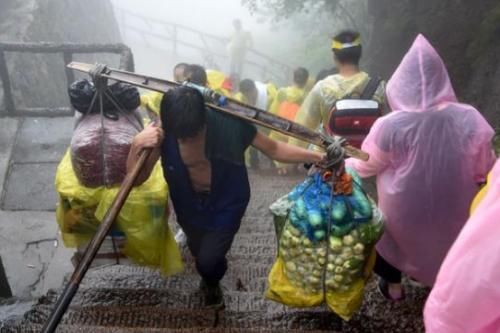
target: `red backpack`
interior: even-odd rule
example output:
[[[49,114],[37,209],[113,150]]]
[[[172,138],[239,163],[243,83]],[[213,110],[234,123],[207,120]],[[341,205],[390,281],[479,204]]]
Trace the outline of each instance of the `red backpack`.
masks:
[[[382,106],[376,101],[372,99],[381,82],[381,78],[373,79],[371,78],[365,87],[359,98],[353,98],[351,94],[337,101],[330,112],[330,116],[328,121],[324,126],[327,134],[332,135],[338,135],[346,138],[349,143],[355,147],[360,148],[363,141],[368,134],[375,121],[382,116]]]

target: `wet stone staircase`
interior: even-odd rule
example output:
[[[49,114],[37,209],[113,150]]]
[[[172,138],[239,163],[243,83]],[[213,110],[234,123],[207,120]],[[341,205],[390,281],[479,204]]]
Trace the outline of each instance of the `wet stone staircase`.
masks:
[[[62,322],[57,332],[107,332],[166,332],[185,333],[189,332],[218,333],[260,332],[265,333],[325,332],[388,333],[405,332],[412,333],[424,331],[421,314],[426,295],[425,290],[407,285],[407,301],[395,304],[386,301],[376,292],[373,281],[369,286],[362,309],[350,322],[345,322],[325,308],[303,309],[294,309],[266,300],[263,296],[266,286],[268,273],[276,255],[274,228],[268,207],[271,202],[291,189],[300,179],[261,175],[252,175],[252,201],[228,257],[229,269],[222,283],[226,306],[224,311],[208,310],[202,307],[202,298],[197,289],[199,282],[192,259],[185,248],[183,250],[186,266],[185,273],[166,279],[155,271],[140,267],[119,265],[97,268],[89,271]],[[22,332],[39,332],[61,291],[52,291],[45,296],[20,320],[0,329],[1,333]]]

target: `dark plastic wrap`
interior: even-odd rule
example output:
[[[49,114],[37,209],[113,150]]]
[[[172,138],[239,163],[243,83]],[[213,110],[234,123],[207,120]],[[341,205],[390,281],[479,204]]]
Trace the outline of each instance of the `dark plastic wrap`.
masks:
[[[123,111],[131,112],[138,108],[140,104],[140,95],[138,89],[130,85],[117,82],[107,87],[106,96],[103,100],[103,106],[106,113],[111,113],[115,114],[119,112],[117,106]],[[83,114],[100,114],[99,104],[96,100],[91,109],[92,102],[96,92],[96,88],[92,83],[85,79],[73,82],[68,89],[68,93],[72,106],[79,112]],[[114,103],[109,97],[110,96],[114,97]]]

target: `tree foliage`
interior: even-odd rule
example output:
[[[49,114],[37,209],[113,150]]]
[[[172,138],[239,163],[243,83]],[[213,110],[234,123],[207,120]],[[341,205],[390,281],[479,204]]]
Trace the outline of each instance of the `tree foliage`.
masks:
[[[253,13],[258,13],[262,14],[266,13],[274,16],[278,20],[286,19],[297,13],[321,12],[322,13],[328,12],[333,13],[335,12],[339,3],[339,0],[241,0],[243,5],[247,7]]]
[[[289,34],[284,36],[276,34],[274,42],[265,46],[267,52],[293,66],[305,66],[314,73],[318,70],[332,67],[331,42],[331,37],[341,30],[352,29],[360,32],[364,43],[368,44],[371,38],[371,28],[368,12],[368,3],[375,0],[241,0],[242,5],[246,7],[260,22],[267,22],[276,33],[285,31]]]

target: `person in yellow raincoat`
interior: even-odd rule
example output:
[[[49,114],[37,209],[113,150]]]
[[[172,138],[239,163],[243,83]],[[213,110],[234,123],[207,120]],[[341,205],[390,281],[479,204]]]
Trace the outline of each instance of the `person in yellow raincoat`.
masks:
[[[226,74],[218,70],[208,69],[206,72],[207,75],[208,85],[209,88],[218,93],[227,97],[231,97],[233,92],[233,83],[231,77],[226,76]]]
[[[159,92],[150,92],[141,96],[141,106],[147,109],[148,113],[151,118],[158,118],[160,111],[160,107],[161,101],[163,97],[163,94]],[[180,83],[186,81],[186,70],[189,65],[185,63],[178,63],[173,70],[173,77],[174,81]]]
[[[304,68],[300,67],[295,70],[293,76],[294,84],[288,87],[279,89],[276,97],[271,105],[270,112],[274,114],[285,118],[292,121],[295,121],[296,115],[307,94],[306,90],[307,82],[308,84],[309,72]],[[286,175],[292,166],[286,164],[275,162],[279,175]],[[270,138],[282,142],[288,142],[288,137],[285,135],[275,131],[271,131]]]
[[[351,96],[360,96],[370,80],[370,76],[365,72],[360,70],[359,64],[362,54],[361,38],[359,33],[352,31],[343,31],[333,38],[332,48],[335,64],[339,72],[338,74],[328,76],[315,85],[305,100],[295,119],[296,122],[313,130],[323,129],[323,127],[328,121],[330,117],[330,113],[336,101]],[[385,101],[385,83],[381,82],[374,95],[373,99],[383,105]],[[295,145],[306,147],[308,144],[297,139],[292,138],[289,142]]]

